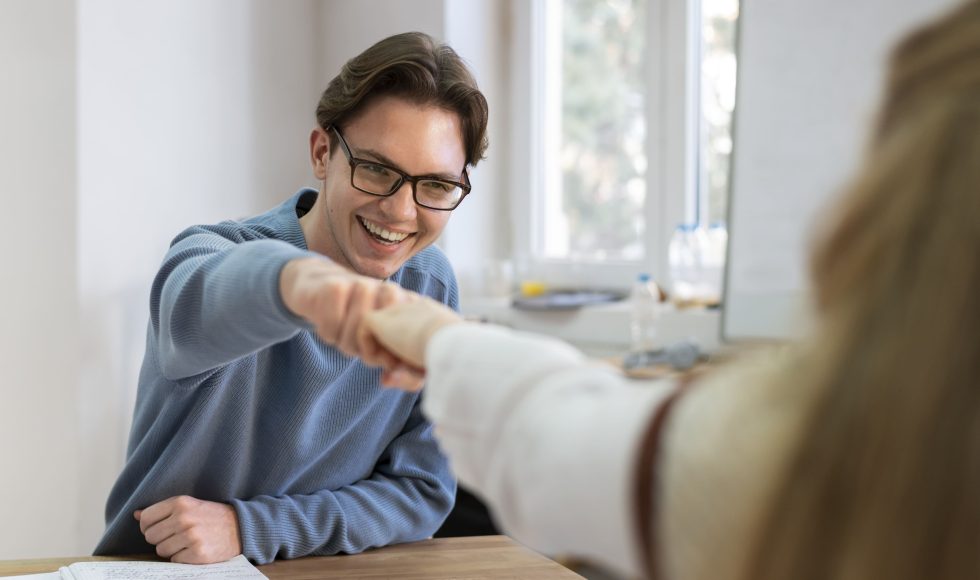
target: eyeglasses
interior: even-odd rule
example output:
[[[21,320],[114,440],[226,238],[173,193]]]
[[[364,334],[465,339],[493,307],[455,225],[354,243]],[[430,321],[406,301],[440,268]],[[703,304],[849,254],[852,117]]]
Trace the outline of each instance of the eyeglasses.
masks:
[[[392,195],[407,181],[412,185],[413,198],[416,204],[433,210],[448,211],[455,209],[471,189],[465,167],[462,172],[462,176],[466,183],[434,178],[429,176],[412,176],[398,169],[382,163],[357,158],[353,156],[347,143],[337,127],[331,124],[330,129],[337,135],[343,151],[351,167],[351,185],[358,190],[372,195],[386,197]]]

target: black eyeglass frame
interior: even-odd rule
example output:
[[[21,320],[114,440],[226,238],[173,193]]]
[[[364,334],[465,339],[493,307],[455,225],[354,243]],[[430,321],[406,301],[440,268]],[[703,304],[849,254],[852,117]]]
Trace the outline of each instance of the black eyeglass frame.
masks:
[[[350,166],[350,178],[351,186],[364,193],[380,197],[391,197],[407,180],[411,185],[413,199],[416,204],[427,209],[438,211],[452,211],[457,208],[471,191],[468,174],[464,166],[461,174],[466,182],[461,182],[428,176],[412,176],[397,168],[380,162],[358,158],[353,155],[345,139],[336,125],[331,125],[327,127],[334,132],[338,138],[342,150]],[[363,164],[378,166],[391,171],[398,175],[399,179],[394,183],[390,191],[386,193],[378,193],[366,190],[354,184],[354,175],[356,167]],[[434,181],[448,184],[461,188],[462,194],[453,206],[448,208],[430,206],[418,201],[417,186],[418,181]]]

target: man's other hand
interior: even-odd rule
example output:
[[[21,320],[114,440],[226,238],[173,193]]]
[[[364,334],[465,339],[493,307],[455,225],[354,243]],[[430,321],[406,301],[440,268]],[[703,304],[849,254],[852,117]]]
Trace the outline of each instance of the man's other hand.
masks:
[[[205,501],[188,496],[175,496],[140,510],[134,511],[134,515],[146,540],[156,546],[156,554],[175,563],[206,564],[226,561],[242,553],[237,515],[233,507],[227,504]]]

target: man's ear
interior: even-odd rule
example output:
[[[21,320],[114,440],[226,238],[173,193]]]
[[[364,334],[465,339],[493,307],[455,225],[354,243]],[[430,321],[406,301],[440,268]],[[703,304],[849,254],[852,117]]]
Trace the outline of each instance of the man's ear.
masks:
[[[325,179],[326,175],[326,164],[330,154],[330,141],[327,133],[321,127],[317,127],[312,130],[309,138],[310,152],[310,159],[315,177],[319,180]]]

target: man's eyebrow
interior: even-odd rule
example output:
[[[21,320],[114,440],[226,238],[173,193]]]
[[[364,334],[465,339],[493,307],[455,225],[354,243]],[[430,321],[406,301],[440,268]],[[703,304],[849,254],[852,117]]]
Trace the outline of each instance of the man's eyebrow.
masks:
[[[404,172],[409,173],[384,154],[370,149],[361,149],[354,153],[352,147],[352,152],[356,158],[364,155],[371,156],[375,160]],[[429,173],[412,177],[420,177],[459,182],[462,176],[446,172],[441,173]]]

